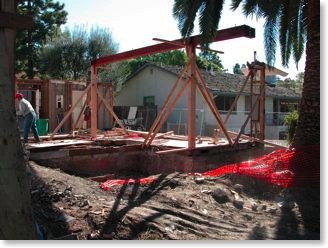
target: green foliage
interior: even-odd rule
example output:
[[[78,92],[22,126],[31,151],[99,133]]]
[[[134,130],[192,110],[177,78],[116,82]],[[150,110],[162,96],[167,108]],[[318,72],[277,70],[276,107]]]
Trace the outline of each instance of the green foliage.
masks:
[[[267,64],[273,66],[275,63],[276,50],[279,42],[281,50],[282,64],[287,68],[291,54],[297,64],[299,62],[304,51],[306,39],[307,25],[308,1],[302,0],[293,0],[289,1],[283,0],[232,0],[231,9],[236,10],[241,4],[244,15],[259,18],[265,18],[264,31],[264,36]],[[183,38],[187,38],[192,35],[194,28],[194,23],[197,16],[201,34],[201,42],[203,47],[208,47],[215,35],[219,23],[223,8],[224,0],[211,1],[205,0],[195,0],[191,1],[181,0],[175,0],[173,8],[173,16],[178,22],[178,27]]]
[[[288,78],[283,80],[279,80],[277,83],[277,86],[280,87],[286,88],[291,90],[295,92],[296,93],[301,93],[303,88],[304,77],[304,73],[302,72],[300,73],[298,73],[295,80]]]
[[[167,52],[148,56],[146,56],[138,59],[144,63],[147,62],[152,62],[164,64],[169,65],[182,66],[186,65],[188,59],[185,53],[181,50],[175,50]]]
[[[283,66],[288,67],[290,57],[293,56],[296,64],[297,65],[301,58],[304,51],[306,41],[308,10],[308,1],[302,0],[294,0],[290,1],[280,0],[232,0],[231,10],[235,10],[242,4],[242,10],[245,16],[252,16],[254,15],[258,18],[265,18],[264,31],[264,38],[267,63],[272,66],[275,64],[276,49],[279,42],[282,61]]]
[[[201,69],[208,70],[212,70],[218,72],[222,72],[224,71],[224,67],[223,66],[220,58],[216,53],[207,51],[201,51],[197,57],[196,63],[199,68]]]
[[[30,30],[18,30],[16,38],[16,71],[19,72],[25,73],[28,78],[32,78],[37,72],[39,70],[38,65],[40,53],[41,50],[47,41],[56,35],[59,31],[61,25],[66,23],[67,12],[64,9],[64,4],[61,4],[52,0],[34,0],[36,1],[27,0],[29,1],[17,0],[17,12],[22,15],[33,16],[33,28]]]
[[[84,26],[76,26],[71,30],[67,29],[61,33],[44,47],[41,54],[40,64],[42,65],[41,72],[44,76],[61,79],[72,80],[88,80],[90,76],[90,61],[103,56],[112,54],[117,52],[118,46],[113,40],[110,31],[106,29],[98,27],[92,27],[89,33]],[[99,77],[101,81],[111,80],[112,76],[108,70],[100,70]]]
[[[221,18],[224,0],[209,1],[207,0],[195,0],[191,1],[181,0],[175,0],[173,8],[173,16],[178,22],[178,27],[183,38],[187,38],[193,33],[194,27],[194,23],[196,16],[198,16],[199,22],[200,31],[202,35],[201,40],[201,46],[205,48],[209,48],[209,44],[215,36],[220,18]]]
[[[287,137],[288,143],[292,143],[293,138],[295,133],[297,123],[299,116],[298,111],[294,110],[296,111],[291,112],[287,115],[285,116],[284,121],[284,125],[287,126]]]
[[[184,66],[186,65],[188,59],[185,53],[181,50],[175,50],[167,52],[153,55],[152,55],[140,57],[126,62],[121,63],[125,66],[124,73],[126,78],[127,77],[134,72],[140,68],[145,64],[150,62],[163,64],[167,65]]]
[[[125,78],[126,78],[145,64],[149,62],[158,63],[166,65],[170,65],[183,67],[187,64],[188,58],[183,50],[176,50],[158,54],[141,57],[123,63],[125,68],[124,71]],[[200,69],[209,70],[213,69],[214,71],[221,72],[224,70],[220,57],[216,53],[210,52],[201,52],[197,57],[196,64]]]

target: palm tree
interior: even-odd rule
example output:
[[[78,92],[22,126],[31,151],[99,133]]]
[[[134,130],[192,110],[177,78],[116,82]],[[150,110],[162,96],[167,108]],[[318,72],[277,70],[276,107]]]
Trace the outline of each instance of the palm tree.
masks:
[[[220,21],[224,0],[175,0],[173,11],[173,15],[178,21],[178,27],[182,36],[185,38],[189,37],[193,33],[194,27],[194,22],[197,14],[199,11],[199,23],[200,31],[202,35],[201,41],[203,47],[208,47],[213,38],[216,33],[219,21]]]
[[[290,57],[292,54],[297,65],[304,51],[304,47],[306,43],[306,60],[304,80],[304,86],[299,111],[299,118],[295,134],[292,145],[294,147],[320,143],[320,34],[320,1],[314,0],[232,0],[231,10],[236,10],[241,4],[244,16],[254,16],[265,19],[264,31],[266,58],[268,65],[274,65],[277,45],[279,43],[281,49],[282,63],[287,68]],[[223,0],[175,0],[173,11],[173,15],[178,21],[178,27],[182,36],[186,38],[190,36],[194,28],[194,23],[197,13],[199,14],[199,21],[200,31],[202,35],[202,46],[208,47],[214,36],[218,26],[224,2]]]

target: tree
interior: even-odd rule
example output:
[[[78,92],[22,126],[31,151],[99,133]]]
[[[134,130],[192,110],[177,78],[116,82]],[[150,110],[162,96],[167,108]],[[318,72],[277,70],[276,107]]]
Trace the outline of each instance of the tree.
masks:
[[[35,227],[32,214],[31,197],[30,186],[28,180],[27,172],[23,154],[23,148],[20,139],[18,127],[15,113],[14,94],[14,66],[15,62],[14,58],[15,46],[15,30],[11,28],[6,28],[0,27],[0,80],[1,84],[0,99],[0,110],[1,114],[0,123],[0,181],[0,236],[0,240],[18,239],[22,240],[27,239],[36,239]],[[7,0],[0,0],[1,11],[15,13],[15,1]]]
[[[265,23],[264,30],[265,42],[266,60],[269,65],[275,65],[276,48],[279,41],[281,50],[282,64],[287,68],[290,57],[292,54],[297,65],[304,51],[305,43],[306,45],[306,63],[304,75],[304,82],[298,122],[292,146],[297,147],[312,144],[320,144],[320,75],[319,71],[320,67],[320,1],[314,0],[276,0],[272,1],[264,0],[232,0],[232,10],[235,10],[242,4],[243,13],[247,16],[251,16],[256,15],[257,18],[265,18]],[[178,21],[178,27],[183,37],[189,37],[192,33],[196,16],[199,10],[199,22],[203,45],[208,47],[214,36],[218,26],[223,6],[224,1],[217,1],[197,0],[193,1],[175,0],[173,11],[173,15]]]
[[[287,78],[283,80],[278,80],[276,85],[279,87],[281,87],[286,88],[295,92],[296,93],[301,93],[302,91],[302,90],[304,79],[305,78],[301,76],[305,74],[303,73],[298,73],[297,76],[296,81],[295,79]]]
[[[196,62],[197,66],[201,69],[209,70],[213,70],[218,72],[222,72],[225,70],[222,64],[220,57],[214,52],[206,51],[207,50],[200,52],[198,56],[197,57]]]
[[[24,30],[17,32],[16,45],[16,71],[25,73],[28,78],[33,78],[39,69],[38,65],[39,59],[40,51],[47,41],[57,34],[61,25],[66,23],[67,12],[64,9],[64,4],[61,4],[52,0],[42,0],[30,1],[18,0],[17,11],[19,14],[33,16],[34,25],[31,30]]]
[[[59,34],[42,49],[40,59],[42,67],[40,68],[44,78],[46,76],[60,79],[73,80],[90,80],[90,61],[105,55],[116,53],[118,49],[118,45],[113,40],[111,33],[108,29],[97,27],[99,26],[92,27],[89,33],[84,26],[76,26],[71,30],[67,29]],[[103,70],[101,70],[98,77],[103,80],[109,79],[111,74]]]
[[[255,14],[258,18],[262,16],[266,20],[264,29],[266,58],[269,64],[273,64],[275,60],[276,48],[279,39],[281,50],[282,64],[287,68],[290,57],[292,54],[297,65],[304,51],[304,46],[306,42],[306,60],[303,89],[299,110],[299,117],[292,145],[294,147],[320,143],[320,75],[319,71],[320,65],[320,2],[315,0],[269,1],[260,0],[256,1],[244,0],[233,0],[232,10],[236,9],[243,1],[243,11],[246,16]]]
[[[211,1],[205,0],[193,0],[189,1],[183,0],[175,0],[173,8],[173,17],[178,20],[178,27],[183,38],[187,38],[193,33],[194,27],[194,23],[197,13],[199,14],[199,24],[201,35],[201,44],[203,48],[208,48],[215,35],[217,30],[218,24],[220,20],[224,2],[224,0]]]

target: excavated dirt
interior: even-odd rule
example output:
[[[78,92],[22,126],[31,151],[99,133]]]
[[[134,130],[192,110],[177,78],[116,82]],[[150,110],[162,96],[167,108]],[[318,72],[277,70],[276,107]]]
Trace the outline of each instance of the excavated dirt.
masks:
[[[263,239],[269,240],[282,239],[320,239],[320,200],[315,193],[318,189],[310,188],[293,191],[279,188],[251,178],[234,175],[219,177],[204,177],[175,173],[167,175],[154,175],[156,182],[144,185],[134,184],[112,187],[110,191],[105,191],[100,188],[100,183],[87,178],[70,175],[58,169],[53,169],[41,166],[30,160],[29,167],[31,182],[31,191],[34,213],[34,217],[40,228],[44,239],[98,239],[121,240],[129,239],[146,240],[240,240]],[[298,192],[304,193],[300,199]]]

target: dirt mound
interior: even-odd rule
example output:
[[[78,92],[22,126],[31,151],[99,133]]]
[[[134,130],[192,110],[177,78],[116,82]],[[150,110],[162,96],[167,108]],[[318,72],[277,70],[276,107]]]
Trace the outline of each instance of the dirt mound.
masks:
[[[109,191],[105,191],[100,188],[100,183],[87,178],[73,176],[56,169],[47,168],[30,161],[29,166],[31,174],[31,188],[34,216],[43,234],[45,239],[120,239],[159,240],[168,239],[191,240],[197,239],[216,240],[280,239],[320,239],[320,220],[313,219],[309,229],[302,215],[300,206],[291,192],[248,177],[233,175],[221,177],[212,177],[190,176],[186,174],[175,173],[167,175],[154,175],[155,182],[144,185],[135,183],[112,187]],[[302,202],[302,207],[307,206],[318,212],[320,201],[312,199],[307,199]]]

